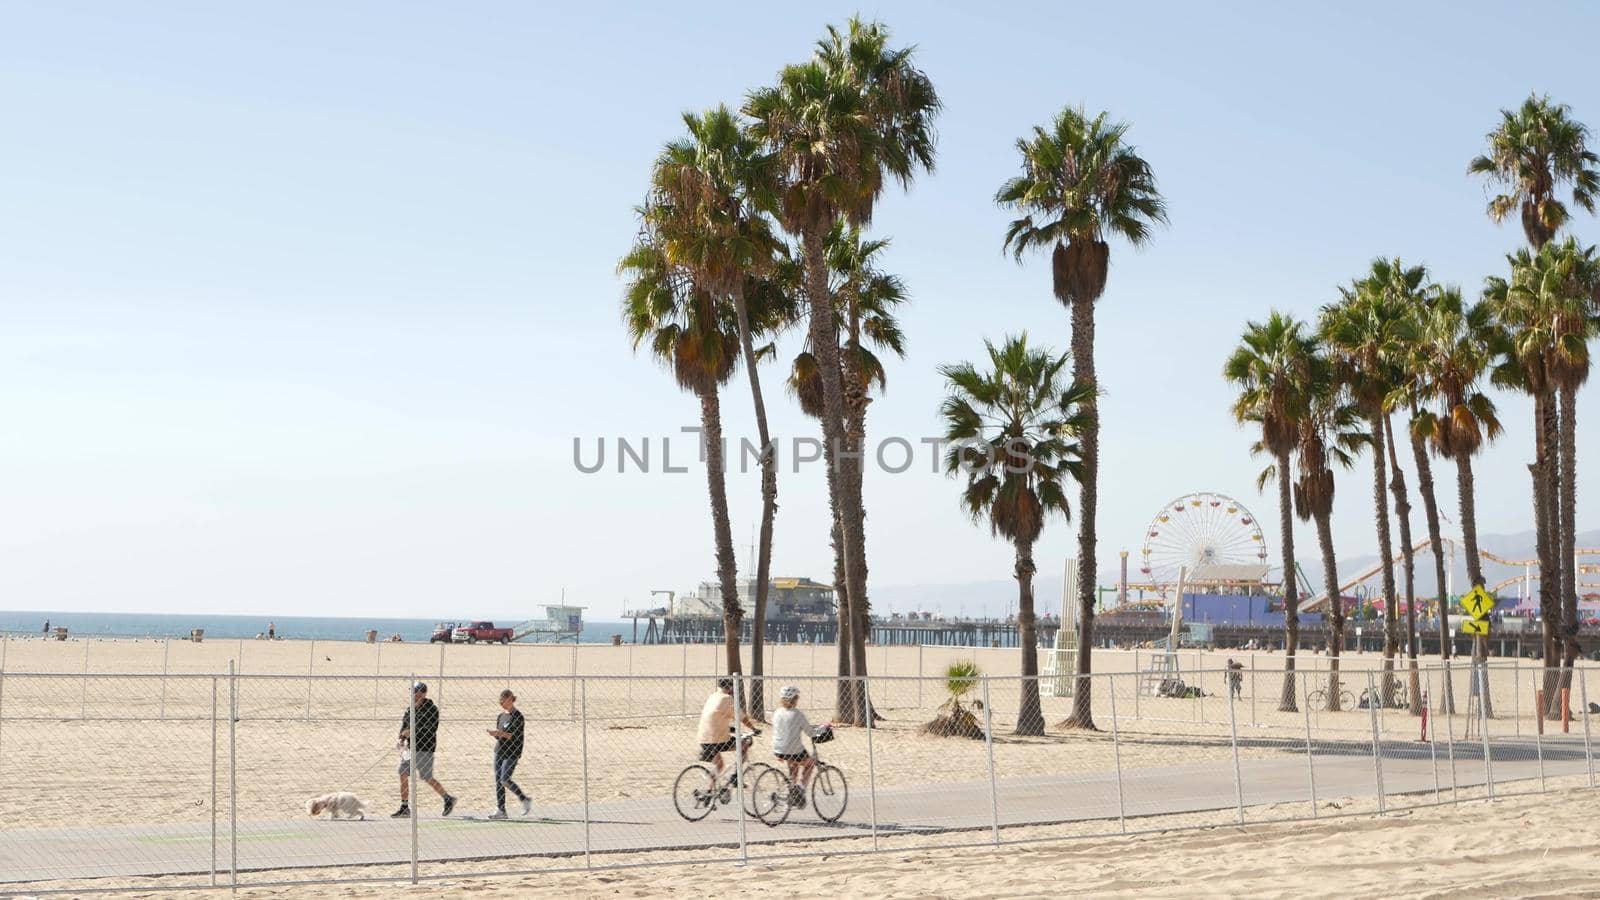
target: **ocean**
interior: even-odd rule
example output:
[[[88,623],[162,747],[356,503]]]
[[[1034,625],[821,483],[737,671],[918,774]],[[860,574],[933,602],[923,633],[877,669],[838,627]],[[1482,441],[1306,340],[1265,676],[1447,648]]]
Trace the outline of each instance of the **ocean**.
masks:
[[[288,639],[364,640],[367,629],[377,629],[381,640],[392,634],[400,634],[405,641],[428,641],[437,620],[418,619],[311,617],[275,617],[185,614],[101,613],[52,613],[45,611],[0,611],[0,632],[19,634],[39,634],[47,619],[52,627],[65,626],[75,635],[131,637],[187,637],[193,628],[203,628],[209,638],[251,638],[266,631],[269,621],[275,624],[277,636]],[[609,643],[613,634],[622,634],[631,638],[632,623],[612,621],[585,621],[580,637],[581,643]],[[502,626],[512,626],[519,622],[496,620]]]

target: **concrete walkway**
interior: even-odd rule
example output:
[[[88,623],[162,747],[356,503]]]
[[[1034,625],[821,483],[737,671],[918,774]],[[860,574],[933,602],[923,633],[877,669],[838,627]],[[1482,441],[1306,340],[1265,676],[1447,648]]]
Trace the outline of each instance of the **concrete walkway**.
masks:
[[[697,824],[680,819],[665,791],[660,799],[595,803],[586,816],[580,805],[540,807],[533,818],[492,821],[468,814],[442,819],[431,809],[418,823],[417,842],[425,874],[446,860],[454,872],[466,869],[463,861],[530,856],[529,868],[582,866],[586,842],[597,863],[623,862],[627,852],[699,848],[707,858],[737,856],[742,828],[751,857],[785,852],[782,843],[872,835],[898,846],[941,843],[938,834],[957,831],[943,843],[981,842],[997,820],[1000,827],[1084,821],[1169,815],[1237,808],[1239,794],[1231,762],[1122,771],[1120,800],[1115,771],[1007,778],[985,781],[888,787],[869,797],[866,772],[852,772],[848,807],[838,824],[822,824],[810,809],[795,810],[786,824],[770,829],[754,818],[741,823],[735,806],[725,806]],[[230,863],[228,820],[221,816],[214,844],[209,824],[165,824],[0,831],[0,882],[115,876],[191,875],[184,882],[209,883],[214,860],[219,882],[227,882]],[[395,865],[397,874],[408,873],[413,836],[409,820],[328,821],[305,818],[238,823],[237,866],[244,882],[293,878],[284,868]],[[1456,743],[1454,781],[1444,745],[1393,742],[1382,747],[1382,785],[1392,807],[1432,802],[1436,783],[1448,800],[1452,783],[1463,788],[1485,784],[1482,744]],[[1241,739],[1257,756],[1265,747],[1279,752],[1239,763],[1247,820],[1266,804],[1305,803],[1304,810],[1274,811],[1270,818],[1310,815],[1311,784],[1304,741]],[[1317,798],[1375,797],[1379,775],[1369,741],[1321,741],[1312,746]],[[1523,780],[1516,790],[1538,789],[1539,751],[1532,740],[1495,739],[1491,759],[1495,784]],[[1544,771],[1548,777],[1583,775],[1589,771],[1580,736],[1545,738]],[[1158,822],[1129,821],[1129,828],[1156,827]]]

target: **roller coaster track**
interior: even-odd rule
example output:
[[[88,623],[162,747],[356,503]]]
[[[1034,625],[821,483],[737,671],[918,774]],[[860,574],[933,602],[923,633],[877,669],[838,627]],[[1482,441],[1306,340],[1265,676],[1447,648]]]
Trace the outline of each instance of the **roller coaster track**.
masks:
[[[1525,568],[1525,574],[1506,579],[1495,585],[1491,592],[1495,593],[1528,577],[1537,578],[1538,561],[1534,559],[1520,560],[1509,559],[1480,548],[1479,553],[1482,558],[1504,566]],[[1380,573],[1385,565],[1382,561],[1375,561],[1338,586],[1340,595]],[[1323,590],[1301,605],[1302,610],[1314,611],[1327,604],[1328,592]],[[1579,573],[1590,574],[1600,572],[1600,563],[1582,563],[1577,566]],[[1413,553],[1431,552],[1431,539],[1422,539],[1411,548]],[[1574,557],[1600,556],[1600,548],[1575,548]],[[1458,539],[1450,536],[1441,536],[1441,542],[1456,547],[1463,543]],[[1388,565],[1393,566],[1401,564],[1406,554],[1402,551],[1389,561]],[[1600,587],[1592,583],[1582,583],[1581,587]]]

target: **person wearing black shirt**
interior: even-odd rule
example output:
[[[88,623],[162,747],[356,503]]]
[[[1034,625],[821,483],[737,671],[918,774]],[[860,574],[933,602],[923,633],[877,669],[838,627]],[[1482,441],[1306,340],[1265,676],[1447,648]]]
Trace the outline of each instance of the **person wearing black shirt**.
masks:
[[[516,698],[513,692],[508,689],[501,692],[499,702],[502,711],[497,717],[495,728],[487,730],[487,734],[495,738],[494,768],[497,811],[488,817],[492,819],[506,819],[505,792],[508,787],[521,803],[524,816],[531,814],[532,801],[511,778],[522,754],[524,742],[525,721],[522,712],[515,707]]]
[[[443,798],[443,815],[450,816],[457,799],[448,792],[434,776],[433,768],[440,714],[436,705],[427,698],[427,685],[417,681],[413,686],[413,706],[402,715],[399,739],[402,747],[409,746],[410,754],[399,765],[401,806],[391,817],[401,818],[410,816],[409,795],[411,766],[415,764],[417,777],[425,782]],[[414,717],[416,734],[410,734]]]

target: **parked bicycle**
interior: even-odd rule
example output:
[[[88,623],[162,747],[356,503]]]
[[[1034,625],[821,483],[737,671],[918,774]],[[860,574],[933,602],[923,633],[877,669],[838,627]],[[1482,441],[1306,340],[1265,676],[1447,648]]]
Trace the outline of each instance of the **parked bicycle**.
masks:
[[[1323,688],[1311,690],[1307,695],[1307,703],[1311,709],[1324,710],[1328,708],[1329,692]],[[1338,693],[1338,697],[1341,710],[1352,710],[1356,708],[1356,697],[1350,690],[1341,688]]]
[[[810,784],[810,805],[820,820],[827,823],[836,822],[845,812],[848,802],[848,784],[844,773],[837,767],[824,762],[817,748],[818,744],[831,741],[835,735],[830,727],[824,727],[811,737],[812,753],[814,768]],[[759,776],[754,786],[753,797],[755,815],[770,827],[775,827],[787,820],[794,807],[804,805],[804,795],[799,793],[788,773],[779,768],[768,766]]]
[[[762,762],[749,762],[746,757],[755,737],[762,732],[756,730],[744,735],[739,747],[737,763],[727,767],[723,775],[714,777],[712,769],[705,764],[695,763],[688,766],[676,777],[673,790],[674,806],[681,817],[690,822],[703,820],[718,806],[725,806],[732,802],[736,790],[742,795],[745,812],[752,816],[759,816],[753,801],[753,788],[772,766]]]

